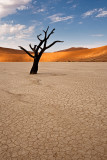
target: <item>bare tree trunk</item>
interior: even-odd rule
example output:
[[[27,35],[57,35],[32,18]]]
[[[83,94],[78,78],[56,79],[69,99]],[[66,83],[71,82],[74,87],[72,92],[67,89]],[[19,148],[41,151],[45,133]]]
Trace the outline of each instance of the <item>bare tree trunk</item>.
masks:
[[[48,35],[48,33],[49,25],[46,31],[44,29],[43,31],[45,34],[43,39],[40,38],[41,34],[39,35],[37,35],[38,40],[40,41],[39,44],[40,45],[34,45],[34,46],[33,48],[31,44],[29,44],[29,45],[31,49],[33,52],[33,54],[29,52],[24,48],[21,46],[19,46],[20,48],[21,49],[27,53],[30,57],[34,59],[33,65],[31,69],[30,74],[37,74],[38,70],[38,64],[41,57],[45,50],[46,50],[51,47],[58,42],[64,42],[62,41],[58,41],[60,40],[55,41],[49,45],[47,47],[47,41],[52,34],[54,33],[55,29],[55,27]]]
[[[34,59],[33,65],[31,69],[30,74],[37,74],[38,70],[38,65],[39,61],[36,57],[36,59]]]

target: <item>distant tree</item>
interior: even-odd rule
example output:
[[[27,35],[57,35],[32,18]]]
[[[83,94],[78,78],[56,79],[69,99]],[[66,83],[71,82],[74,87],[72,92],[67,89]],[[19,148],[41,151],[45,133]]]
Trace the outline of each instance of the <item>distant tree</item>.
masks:
[[[26,50],[26,49],[21,46],[19,46],[22,50],[26,52],[30,57],[34,59],[33,65],[31,69],[30,74],[37,74],[38,68],[38,64],[41,57],[45,50],[46,50],[51,47],[58,42],[64,42],[62,41],[58,41],[60,40],[55,41],[49,45],[47,47],[47,41],[54,32],[55,31],[55,27],[48,35],[49,25],[46,31],[44,30],[43,29],[44,34],[44,38],[42,39],[39,37],[43,34],[37,35],[38,40],[40,41],[39,44],[40,45],[34,45],[34,47],[30,46],[32,45],[30,43],[29,45],[31,49],[34,53],[32,54]]]

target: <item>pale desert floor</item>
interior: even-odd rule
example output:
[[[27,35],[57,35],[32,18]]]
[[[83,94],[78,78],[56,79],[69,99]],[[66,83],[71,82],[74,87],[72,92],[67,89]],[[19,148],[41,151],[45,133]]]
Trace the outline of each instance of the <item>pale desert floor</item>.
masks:
[[[106,111],[107,103],[107,63],[87,63],[79,62],[69,63],[71,62],[61,63],[58,62],[54,63],[39,63],[39,73],[36,75],[30,75],[29,73],[32,63],[12,63],[8,63],[0,63],[0,160],[107,160],[107,155],[106,157],[107,149],[107,118],[107,109]]]

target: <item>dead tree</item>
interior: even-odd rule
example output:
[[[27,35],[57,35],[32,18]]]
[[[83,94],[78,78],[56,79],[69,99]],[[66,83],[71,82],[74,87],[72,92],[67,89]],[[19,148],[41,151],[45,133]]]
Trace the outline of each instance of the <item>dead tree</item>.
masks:
[[[62,41],[58,41],[60,40],[55,41],[49,45],[47,47],[47,41],[54,32],[55,31],[55,27],[48,35],[49,25],[46,31],[44,30],[43,29],[44,34],[44,38],[42,39],[39,37],[43,34],[37,35],[38,40],[40,41],[39,44],[40,45],[34,45],[34,47],[31,46],[31,44],[29,44],[30,47],[33,52],[33,54],[32,54],[26,50],[26,49],[21,46],[19,46],[22,50],[26,52],[30,57],[34,59],[32,68],[31,69],[30,74],[37,74],[38,68],[38,64],[41,57],[45,50],[46,50],[51,47],[58,42],[64,42]]]

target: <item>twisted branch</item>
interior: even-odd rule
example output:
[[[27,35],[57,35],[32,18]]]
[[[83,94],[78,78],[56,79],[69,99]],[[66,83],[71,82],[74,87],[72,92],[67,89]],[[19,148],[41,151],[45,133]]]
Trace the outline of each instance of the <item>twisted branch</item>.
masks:
[[[44,34],[45,32],[44,39],[40,39],[40,37],[42,34],[37,35],[38,40],[40,41],[39,44],[40,45],[34,45],[34,47],[30,46],[32,45],[30,43],[29,45],[31,49],[34,53],[35,55],[34,56],[27,51],[27,50],[20,46],[18,46],[30,56],[30,57],[35,58],[39,58],[39,60],[41,56],[45,50],[51,47],[58,42],[64,42],[62,41],[58,41],[60,40],[55,41],[49,45],[47,46],[46,47],[47,41],[54,32],[55,31],[55,27],[48,35],[49,25],[46,30],[47,31],[43,30]],[[41,49],[40,53],[39,50],[39,49]]]
[[[42,34],[38,35],[37,36],[38,40],[41,41],[43,41],[39,38]]]
[[[25,49],[21,46],[19,46],[20,48],[21,49],[27,53],[30,57],[34,58],[34,56],[32,55]]]

